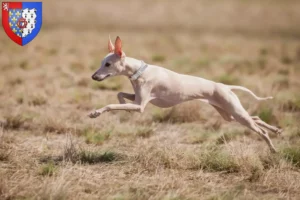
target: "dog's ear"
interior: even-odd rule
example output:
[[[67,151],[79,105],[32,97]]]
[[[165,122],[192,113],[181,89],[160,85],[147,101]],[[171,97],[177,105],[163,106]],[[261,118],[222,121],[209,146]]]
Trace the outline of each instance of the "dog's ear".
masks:
[[[114,53],[120,57],[121,57],[125,54],[122,52],[122,42],[119,36],[117,36],[115,43],[115,48]]]
[[[108,46],[108,50],[110,53],[114,52],[115,48],[111,41],[110,36],[109,37]]]

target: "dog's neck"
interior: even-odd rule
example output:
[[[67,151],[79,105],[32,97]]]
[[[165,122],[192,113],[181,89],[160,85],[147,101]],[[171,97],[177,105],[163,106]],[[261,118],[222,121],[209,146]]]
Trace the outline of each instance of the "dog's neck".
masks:
[[[126,71],[125,69],[124,75],[128,77],[129,78],[137,72],[141,66],[141,60],[139,60],[129,57],[125,57],[125,65]]]

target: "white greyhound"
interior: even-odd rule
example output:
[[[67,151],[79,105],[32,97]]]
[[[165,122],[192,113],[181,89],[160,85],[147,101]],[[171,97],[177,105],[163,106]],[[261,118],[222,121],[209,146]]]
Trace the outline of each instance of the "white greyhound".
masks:
[[[103,113],[113,110],[121,110],[143,112],[146,105],[149,102],[156,106],[163,108],[171,107],[186,101],[197,99],[212,105],[226,121],[236,121],[259,134],[267,143],[272,153],[276,151],[269,137],[268,133],[265,128],[280,135],[281,129],[266,123],[256,116],[250,116],[241,104],[237,96],[231,91],[235,89],[244,91],[249,93],[257,100],[263,100],[272,99],[272,97],[261,98],[256,96],[253,92],[246,88],[241,86],[235,86],[218,83],[198,77],[188,75],[180,74],[158,66],[145,64],[143,61],[128,57],[127,58],[122,50],[122,44],[121,39],[117,37],[114,46],[109,38],[108,46],[109,54],[105,56],[99,69],[92,75],[92,80],[101,81],[109,77],[120,75],[127,76],[130,80],[134,90],[134,94],[120,92],[117,96],[120,104],[110,104],[89,114],[89,117],[93,118],[97,117]],[[126,103],[124,98],[134,102]]]

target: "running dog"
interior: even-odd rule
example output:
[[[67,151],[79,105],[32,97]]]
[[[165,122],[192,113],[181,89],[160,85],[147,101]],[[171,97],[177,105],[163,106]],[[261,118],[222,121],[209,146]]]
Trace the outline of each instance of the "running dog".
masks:
[[[154,105],[163,108],[171,107],[184,102],[196,99],[207,103],[214,107],[219,114],[227,121],[236,121],[257,133],[267,142],[271,152],[276,152],[275,148],[270,139],[266,129],[278,134],[283,131],[278,128],[270,125],[261,120],[258,116],[250,116],[248,112],[244,109],[235,93],[231,90],[241,90],[247,92],[259,101],[272,99],[274,97],[266,97],[264,98],[256,96],[253,92],[246,88],[241,86],[226,85],[221,83],[218,83],[198,77],[187,75],[177,73],[161,67],[144,63],[143,61],[126,56],[122,49],[122,40],[117,36],[114,46],[109,37],[108,46],[109,55],[108,53],[103,60],[100,68],[92,75],[92,79],[98,81],[102,81],[107,78],[119,75],[127,76],[130,80],[134,90],[134,94],[120,92],[117,96],[120,104],[110,104],[89,114],[89,117],[95,118],[107,111],[117,110],[134,111],[142,113],[145,107],[149,102]],[[125,99],[132,101],[132,103],[126,103]]]

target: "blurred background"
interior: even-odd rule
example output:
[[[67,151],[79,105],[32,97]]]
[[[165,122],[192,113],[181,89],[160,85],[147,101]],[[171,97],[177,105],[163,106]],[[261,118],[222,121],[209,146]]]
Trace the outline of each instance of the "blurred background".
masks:
[[[294,0],[165,0],[53,1],[43,1],[43,25],[37,37],[23,48],[16,44],[0,29],[0,127],[0,199],[28,198],[45,199],[98,199],[210,199],[246,199],[299,198],[299,166],[300,158],[299,141],[300,93],[300,0]],[[116,77],[100,82],[93,81],[90,77],[100,66],[101,60],[107,53],[108,34],[113,40],[117,36],[121,37],[126,55],[182,73],[198,76],[227,84],[246,86],[259,96],[274,96],[274,100],[258,103],[245,93],[237,93],[242,103],[251,115],[257,115],[268,123],[285,128],[284,136],[280,137],[271,136],[275,145],[282,153],[278,158],[268,154],[267,146],[259,137],[235,123],[227,123],[208,105],[197,102],[190,102],[168,109],[160,109],[148,104],[145,113],[110,112],[96,119],[88,119],[89,112],[111,103],[117,103],[117,92],[133,92],[129,80],[124,77]]]

